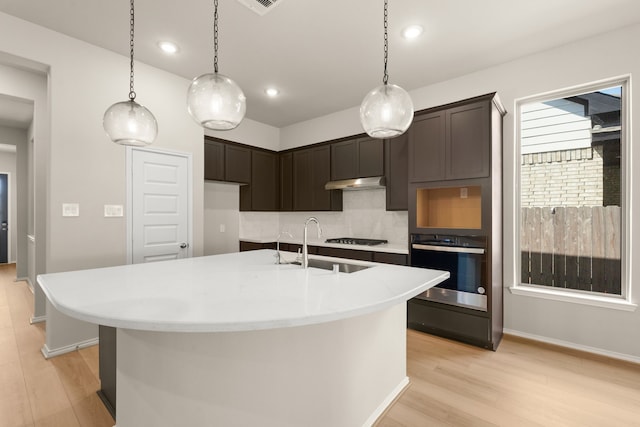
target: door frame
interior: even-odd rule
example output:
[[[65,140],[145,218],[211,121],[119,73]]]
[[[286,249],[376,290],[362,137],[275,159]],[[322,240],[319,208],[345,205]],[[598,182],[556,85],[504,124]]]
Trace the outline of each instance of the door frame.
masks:
[[[10,172],[0,171],[0,174],[7,175],[7,220],[8,224],[7,231],[7,264],[12,264],[12,229],[13,225],[12,210],[12,203],[11,199],[12,195],[11,187],[12,179],[12,175]]]
[[[191,242],[193,242],[193,194],[192,153],[171,150],[140,147],[126,146],[126,153],[126,229],[126,264],[133,264],[133,243],[132,245],[133,231],[132,217],[133,211],[132,205],[133,197],[133,193],[132,189],[133,181],[133,152],[136,151],[153,153],[186,158],[188,171],[187,172],[187,202],[188,210],[187,214],[188,224],[188,239],[189,245],[187,249],[187,257],[193,257],[193,248]]]

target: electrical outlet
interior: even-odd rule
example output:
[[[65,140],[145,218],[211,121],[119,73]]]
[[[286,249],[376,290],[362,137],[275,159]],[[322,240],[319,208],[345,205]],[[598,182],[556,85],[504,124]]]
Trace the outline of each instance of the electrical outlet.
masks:
[[[104,205],[104,217],[122,217],[123,215],[123,206],[121,205]]]
[[[62,206],[62,216],[65,217],[78,217],[79,215],[79,204],[75,203],[63,203]]]
[[[468,188],[464,187],[460,188],[460,197],[461,199],[465,199],[468,198]]]
[[[221,233],[225,233],[226,231],[226,225],[224,224],[220,224],[219,228],[220,232]]]

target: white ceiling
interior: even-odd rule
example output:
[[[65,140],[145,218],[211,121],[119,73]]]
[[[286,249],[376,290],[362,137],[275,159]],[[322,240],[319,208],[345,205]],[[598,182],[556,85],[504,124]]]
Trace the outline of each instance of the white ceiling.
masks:
[[[382,0],[278,0],[280,4],[264,16],[260,16],[235,0],[219,0],[220,38],[219,71],[233,78],[247,94],[247,117],[271,125],[280,127],[359,105],[365,94],[382,82]],[[410,90],[448,79],[640,21],[640,0],[390,0],[389,11],[390,51],[389,67],[390,81]],[[137,0],[136,5],[136,59],[190,79],[212,70],[212,34],[213,0]],[[129,1],[124,0],[0,0],[1,11],[128,56]],[[408,42],[400,37],[401,28],[414,23],[420,23],[426,30],[420,39]],[[177,41],[181,51],[170,58],[159,51],[156,43],[161,40]],[[277,86],[282,92],[278,99],[268,99],[262,90],[269,85]],[[144,93],[138,93],[138,100],[144,104]],[[128,87],[123,87],[123,98],[127,97]]]

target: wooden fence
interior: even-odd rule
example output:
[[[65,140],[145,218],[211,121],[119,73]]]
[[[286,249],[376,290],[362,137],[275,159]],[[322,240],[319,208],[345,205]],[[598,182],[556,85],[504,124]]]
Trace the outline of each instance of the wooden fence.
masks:
[[[521,213],[521,280],[525,283],[621,295],[621,208],[616,206],[604,207],[544,207],[522,208]]]

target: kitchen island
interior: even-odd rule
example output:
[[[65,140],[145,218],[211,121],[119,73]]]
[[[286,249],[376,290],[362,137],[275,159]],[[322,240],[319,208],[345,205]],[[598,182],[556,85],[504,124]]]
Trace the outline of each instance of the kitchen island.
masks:
[[[406,376],[406,301],[447,278],[447,272],[353,261],[347,262],[370,267],[350,274],[315,268],[303,269],[298,265],[274,263],[275,250],[261,250],[241,253],[42,275],[37,279],[53,306],[63,313],[81,320],[117,328],[117,427],[194,425],[260,426],[350,426],[371,425],[409,381]]]

